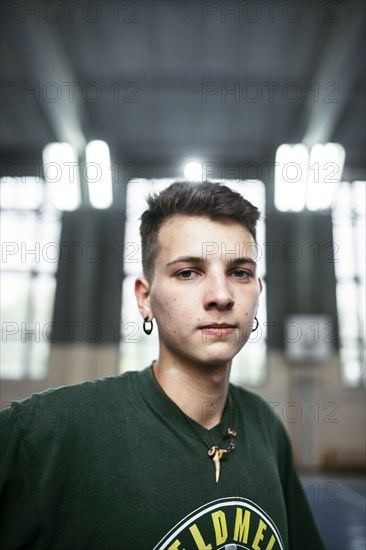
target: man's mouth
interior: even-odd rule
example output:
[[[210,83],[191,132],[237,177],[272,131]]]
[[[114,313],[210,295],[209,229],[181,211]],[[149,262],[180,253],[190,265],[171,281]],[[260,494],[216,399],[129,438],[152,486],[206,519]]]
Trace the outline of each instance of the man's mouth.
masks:
[[[208,323],[203,323],[200,328],[237,328],[237,323],[230,324],[228,323],[212,323],[206,322]]]
[[[201,331],[207,334],[217,334],[219,335],[228,334],[235,331],[238,327],[238,323],[229,324],[231,323],[209,323],[209,322],[201,325],[199,328]]]

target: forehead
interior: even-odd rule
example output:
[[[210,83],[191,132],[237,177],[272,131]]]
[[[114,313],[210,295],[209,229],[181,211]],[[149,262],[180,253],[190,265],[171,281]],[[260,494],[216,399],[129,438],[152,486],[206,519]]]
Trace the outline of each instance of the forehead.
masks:
[[[165,263],[170,261],[179,255],[200,256],[205,257],[206,252],[207,259],[214,258],[216,254],[221,257],[224,249],[230,255],[241,256],[245,249],[245,255],[255,259],[256,254],[255,241],[249,230],[239,223],[235,221],[224,219],[214,220],[201,216],[186,216],[176,215],[165,222],[161,227],[158,234],[159,251],[156,261]]]

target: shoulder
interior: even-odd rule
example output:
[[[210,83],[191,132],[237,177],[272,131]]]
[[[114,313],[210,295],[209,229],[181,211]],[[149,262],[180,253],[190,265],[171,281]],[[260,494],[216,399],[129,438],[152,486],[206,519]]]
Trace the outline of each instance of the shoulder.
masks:
[[[132,423],[124,421],[125,417],[129,420],[136,410],[131,410],[131,403],[135,404],[137,399],[133,380],[138,373],[129,372],[124,374],[85,382],[73,386],[53,388],[33,395],[21,401],[15,401],[0,414],[0,439],[4,451],[3,456],[15,456],[28,457],[40,477],[44,466],[51,456],[53,461],[60,461],[66,448],[73,456],[90,449],[95,441],[102,441],[109,436],[113,438],[113,430],[126,428]]]
[[[112,409],[114,404],[127,397],[133,391],[132,382],[138,373],[133,371],[122,374],[83,382],[75,385],[52,388],[33,394],[29,397],[19,401],[13,401],[8,409],[3,410],[0,414],[1,423],[9,421],[18,422],[24,430],[28,427],[53,426],[75,420],[85,417],[90,418],[96,415],[102,410],[108,413],[108,409]]]

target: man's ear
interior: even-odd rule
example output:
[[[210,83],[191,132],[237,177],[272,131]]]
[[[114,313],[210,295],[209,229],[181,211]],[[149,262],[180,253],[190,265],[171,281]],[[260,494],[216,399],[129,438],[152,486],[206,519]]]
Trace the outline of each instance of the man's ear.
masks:
[[[261,280],[262,279],[258,278],[259,288],[259,293],[261,293],[263,289],[263,285]]]
[[[138,277],[135,281],[134,289],[137,302],[138,308],[144,320],[147,318],[151,321],[153,318],[153,313],[151,308],[150,299],[150,285],[146,278],[142,277]]]

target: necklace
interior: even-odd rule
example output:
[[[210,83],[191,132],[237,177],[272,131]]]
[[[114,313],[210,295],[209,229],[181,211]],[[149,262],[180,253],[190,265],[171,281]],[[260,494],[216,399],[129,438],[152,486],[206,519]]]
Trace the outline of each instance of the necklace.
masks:
[[[228,454],[234,450],[235,448],[234,438],[236,437],[237,433],[235,429],[230,427],[231,423],[231,410],[229,406],[228,417],[228,425],[227,432],[223,434],[225,438],[229,438],[229,442],[226,448],[222,449],[215,445],[209,445],[204,439],[196,428],[191,419],[181,411],[188,424],[190,425],[192,429],[203,443],[208,450],[208,455],[213,461],[215,469],[215,474],[216,484],[219,480],[220,474],[220,461],[228,456]]]
[[[215,469],[215,478],[217,483],[219,481],[220,473],[220,460],[226,458],[230,452],[232,452],[235,448],[234,438],[236,437],[237,433],[235,429],[231,427],[232,415],[232,411],[230,405],[230,396],[228,396],[228,426],[227,431],[222,435],[226,438],[229,438],[229,442],[226,448],[222,449],[215,445],[209,445],[201,435],[190,418],[167,396],[170,401],[176,406],[192,429],[208,450],[208,455],[213,461]],[[155,361],[153,361],[150,367],[154,378],[164,393],[165,392],[155,377],[154,366]]]

